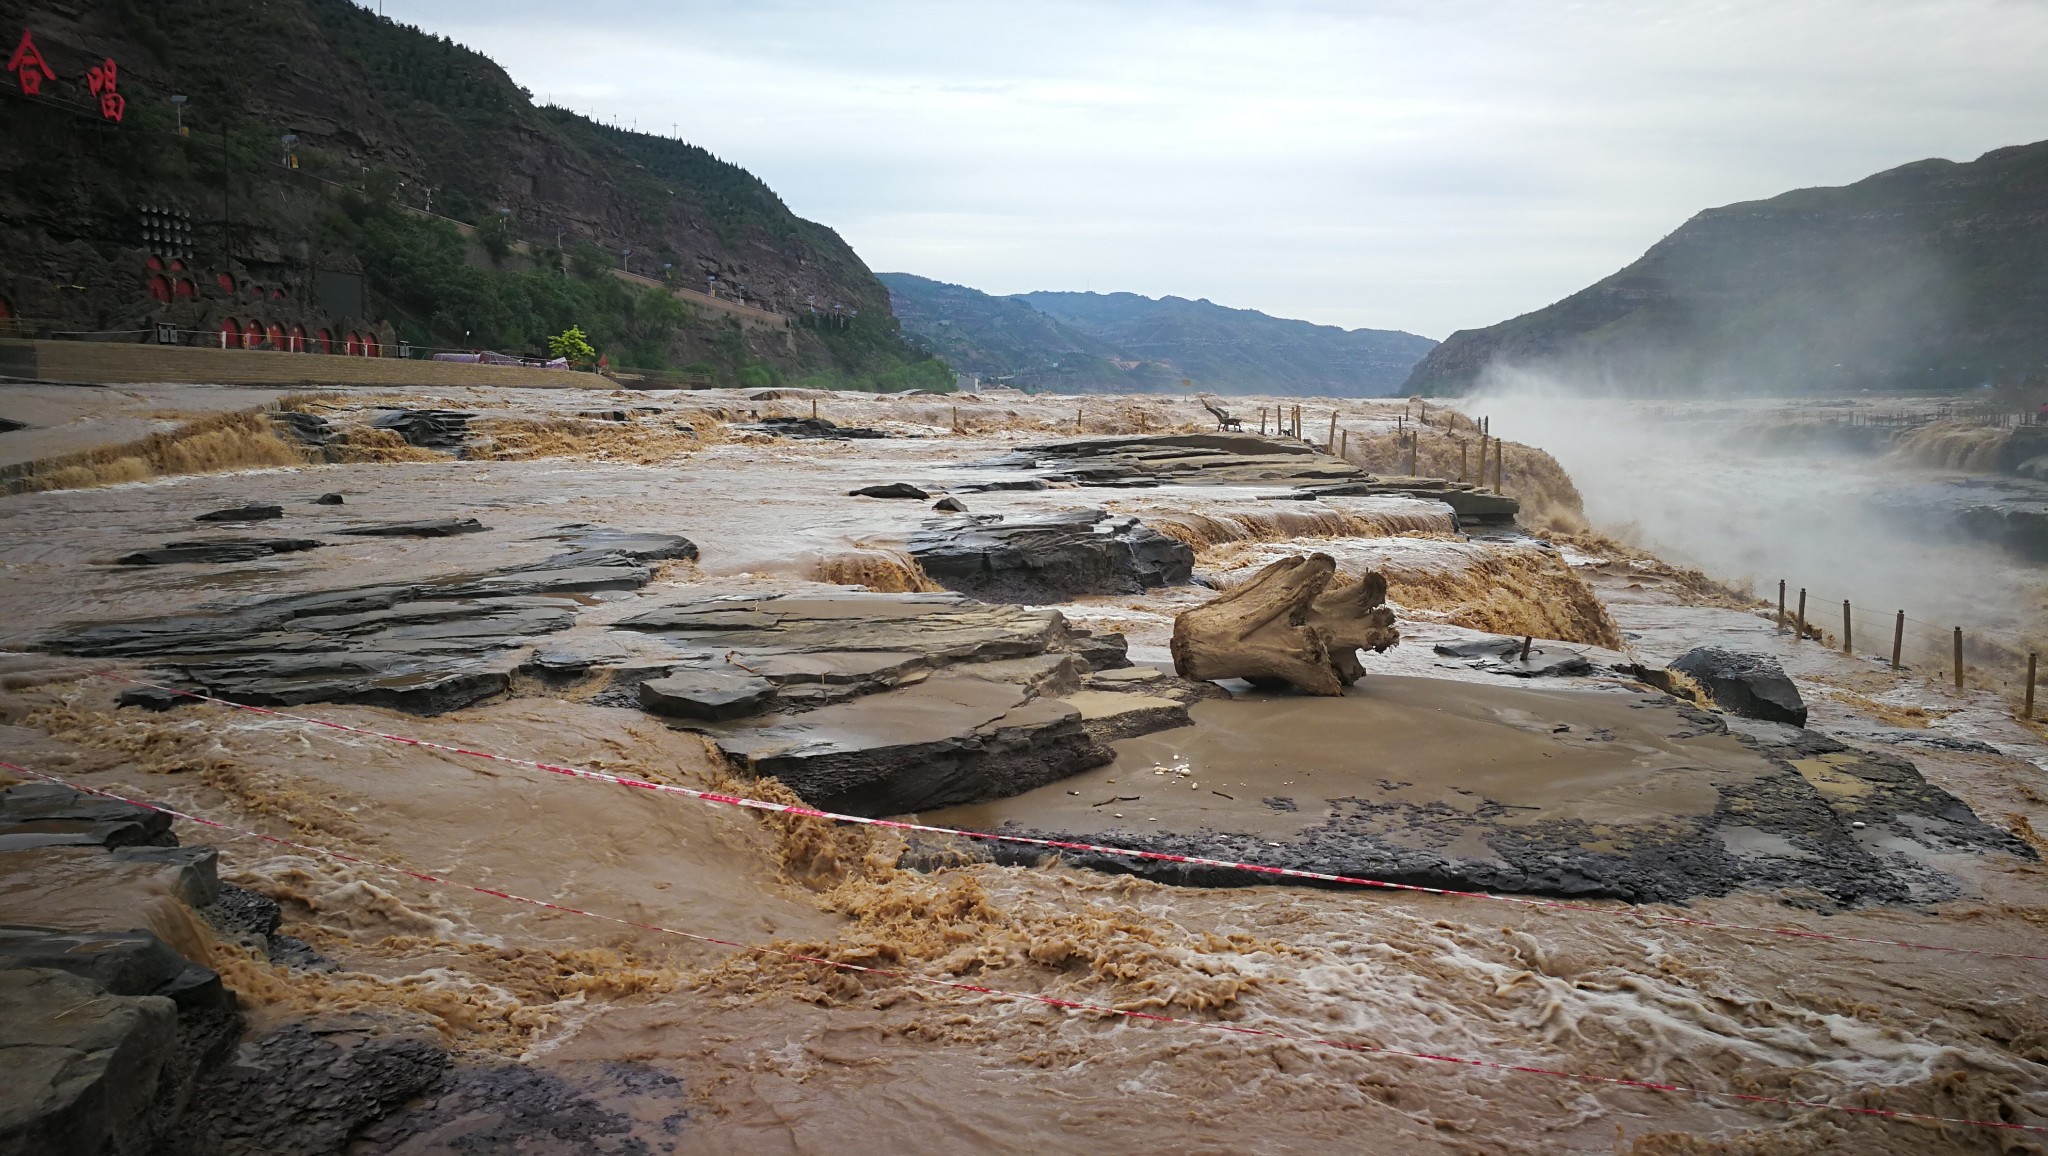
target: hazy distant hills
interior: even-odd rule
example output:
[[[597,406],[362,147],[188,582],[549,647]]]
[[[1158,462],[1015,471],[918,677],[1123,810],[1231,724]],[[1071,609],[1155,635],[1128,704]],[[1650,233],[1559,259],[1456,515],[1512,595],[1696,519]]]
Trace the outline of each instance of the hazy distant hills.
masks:
[[[1182,378],[1211,391],[1341,395],[1383,395],[1393,392],[1435,343],[1426,338],[1398,331],[1341,329],[1171,296],[1155,299],[1129,293],[1036,292],[1003,297],[902,273],[881,273],[904,329],[962,372],[1037,388],[1075,390],[1178,389]]]
[[[1463,391],[1496,364],[1537,369],[1575,386],[1633,392],[1690,392],[1702,389],[1825,391],[1865,388],[1957,388],[2024,371],[2048,375],[2048,142],[1998,149],[1966,164],[1934,159],[1908,164],[1843,187],[1805,189],[1701,212],[1621,271],[1551,306],[1486,328],[1455,332],[1418,365],[1406,384],[1416,393]]]

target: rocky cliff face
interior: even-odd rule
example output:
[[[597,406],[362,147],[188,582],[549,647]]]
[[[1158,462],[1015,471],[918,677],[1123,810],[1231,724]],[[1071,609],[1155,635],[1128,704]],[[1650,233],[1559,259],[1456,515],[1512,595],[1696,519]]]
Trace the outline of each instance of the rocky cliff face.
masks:
[[[1537,369],[1581,387],[1636,392],[1724,389],[1829,391],[1860,388],[1955,388],[2048,367],[2048,142],[1995,150],[1969,163],[1923,160],[1838,188],[1813,188],[1701,212],[1620,272],[1544,309],[1489,327],[1455,333],[1418,365],[1408,380],[1410,391],[1441,394],[1471,387],[1496,365]]]
[[[60,7],[3,0],[0,29],[12,45],[27,28],[57,75],[37,96],[22,95],[12,77],[0,77],[7,128],[0,140],[0,291],[13,315],[62,321],[69,328],[134,329],[160,303],[148,297],[153,272],[187,273],[196,301],[216,292],[316,308],[313,270],[360,271],[366,263],[325,226],[347,189],[473,225],[497,243],[525,240],[557,264],[556,246],[599,266],[627,261],[633,271],[726,296],[783,313],[861,315],[896,339],[885,288],[830,228],[798,218],[758,178],[691,145],[600,125],[558,108],[540,107],[494,61],[442,38],[393,22],[347,0],[92,0]],[[119,125],[102,118],[86,83],[88,69],[109,57],[117,61],[126,114]],[[786,356],[815,336],[800,326],[795,342],[764,350]],[[362,313],[376,313],[375,285]],[[515,255],[504,268],[532,267]]]

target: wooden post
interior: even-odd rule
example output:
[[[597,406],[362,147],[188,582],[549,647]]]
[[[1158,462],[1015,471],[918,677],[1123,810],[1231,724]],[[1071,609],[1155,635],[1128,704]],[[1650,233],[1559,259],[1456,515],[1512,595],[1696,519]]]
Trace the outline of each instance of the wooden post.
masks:
[[[1532,637],[1525,635],[1520,650],[1520,661],[1525,664],[1529,661],[1531,649]]]
[[[2034,712],[2037,660],[2038,656],[2036,652],[2029,652],[2023,718],[2030,721],[2034,718]]]
[[[1954,628],[1953,641],[1953,679],[1955,688],[1959,691],[1964,688],[1963,657],[1963,632],[1959,626]]]
[[[1083,407],[1077,404],[1076,425],[1076,433],[1082,432],[1083,426]]]
[[[1419,424],[1426,426],[1429,424],[1426,401],[1422,401],[1418,403],[1419,405]]]
[[[1779,632],[1783,631],[1786,625],[1786,580],[1780,579],[1778,585],[1778,601],[1776,623],[1776,628]]]
[[[1299,440],[1302,436],[1302,406],[1294,405],[1292,415],[1292,428],[1293,436]]]
[[[1891,659],[1891,669],[1898,670],[1901,665],[1903,638],[1906,617],[1902,609],[1896,613],[1894,636]]]
[[[1459,444],[1460,452],[1460,471],[1459,480],[1462,484],[1468,481],[1469,465],[1469,444],[1461,440]]]
[[[1482,432],[1480,438],[1480,451],[1478,465],[1478,472],[1474,483],[1478,489],[1484,490],[1485,485],[1489,452],[1489,438]]]
[[[1795,630],[1795,642],[1803,641],[1806,623],[1807,589],[1801,588],[1799,592]]]
[[[1265,436],[1267,432],[1267,407],[1261,407],[1260,412],[1260,424],[1259,431],[1261,436]]]
[[[1843,625],[1842,650],[1845,655],[1853,655],[1852,632],[1853,628],[1851,602],[1845,599],[1843,603]]]
[[[960,429],[958,405],[951,407],[951,424],[952,432],[958,433]]]
[[[1348,460],[1348,430],[1341,431],[1341,438],[1339,456]]]
[[[1495,453],[1494,494],[1503,494],[1504,448],[1504,439],[1494,439]]]
[[[1329,435],[1326,441],[1326,448],[1332,451],[1336,448],[1338,415],[1337,411],[1333,410],[1330,416],[1329,427]]]
[[[818,401],[814,397],[811,401],[811,418],[815,421],[818,417]]]

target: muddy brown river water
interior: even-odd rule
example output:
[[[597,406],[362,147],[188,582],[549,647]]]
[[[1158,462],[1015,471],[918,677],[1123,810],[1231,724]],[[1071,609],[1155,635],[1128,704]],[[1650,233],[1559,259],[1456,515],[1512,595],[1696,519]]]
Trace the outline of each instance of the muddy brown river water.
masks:
[[[213,475],[1,498],[0,745],[7,760],[356,856],[643,923],[995,989],[1388,1048],[1783,1098],[2048,1125],[2048,964],[1637,921],[1616,901],[1575,913],[1432,895],[1272,886],[1179,887],[1060,864],[899,869],[900,841],[881,832],[727,809],[202,705],[160,714],[118,708],[93,663],[25,651],[58,624],[181,611],[210,601],[477,570],[545,557],[551,528],[581,521],[688,535],[704,559],[663,569],[647,588],[588,598],[575,631],[588,632],[677,594],[813,592],[827,558],[893,557],[927,505],[846,498],[871,481],[959,482],[957,464],[1012,448],[1027,432],[951,436],[928,414],[929,439],[829,444],[727,444],[655,465],[560,460],[367,464]],[[458,1119],[361,1135],[350,1152],[506,1151],[756,1153],[1028,1152],[1743,1153],[2043,1152],[2045,1136],[1621,1088],[1106,1016],[761,955],[498,899],[272,846],[185,830],[222,846],[224,876],[284,902],[286,928],[341,966],[323,974],[275,967],[224,941],[197,945],[265,1025],[303,1017],[393,1017],[430,1029],[475,1064],[515,1060],[576,1090],[597,1113],[551,1134],[509,1094]],[[1475,861],[1540,816],[1611,833],[1707,815],[1757,782],[1795,777],[1826,796],[1827,763],[1807,778],[1633,686],[1562,690],[1510,681],[1430,654],[1428,641],[1472,637],[1444,606],[1401,609],[1405,642],[1341,700],[1249,693],[1194,704],[1195,726],[1117,742],[1116,762],[1010,799],[922,815],[930,823],[1112,834],[1215,829],[1280,843],[1369,803],[1376,836]],[[2048,823],[2039,740],[1986,699],[1945,699],[1770,635],[1770,623],[1647,584],[1594,581],[1638,658],[1718,638],[1780,653],[1813,701],[1817,727],[1875,726],[1858,700],[1940,708],[1926,734],[1979,736],[1995,751],[1884,744],[2003,830]],[[1937,901],[1842,907],[1807,889],[1743,890],[1653,909],[1711,920],[2048,956],[2048,868],[2017,854],[1913,845],[1895,853],[1953,884]],[[753,792],[699,736],[636,710],[520,682],[502,699],[425,719],[360,705],[298,708],[352,725],[695,787]],[[270,561],[221,567],[114,567],[111,556],[188,531],[198,511],[265,499],[288,503],[293,532],[400,518],[474,515],[493,530],[450,539],[351,540]],[[1163,624],[1201,590],[1084,599],[1076,620],[1127,627],[1139,661],[1163,660]],[[145,885],[133,894],[0,890],[0,910],[106,920],[162,900]],[[1015,513],[1105,503],[1115,490],[970,494],[972,509]],[[1254,501],[1256,493],[1165,487],[1141,495],[1149,510]],[[1765,836],[1726,829],[1718,846],[1776,854]],[[1398,817],[1424,812],[1451,820],[1425,829]],[[347,495],[341,508],[305,504],[328,490]]]

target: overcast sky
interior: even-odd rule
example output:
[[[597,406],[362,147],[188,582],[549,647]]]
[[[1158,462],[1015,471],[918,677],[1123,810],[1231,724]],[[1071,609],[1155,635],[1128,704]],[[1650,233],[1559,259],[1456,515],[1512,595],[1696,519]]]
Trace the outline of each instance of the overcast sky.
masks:
[[[1990,148],[2048,138],[2048,0],[1779,0],[1259,2],[668,2],[613,0],[384,0],[385,13],[485,51],[542,99],[692,142],[763,177],[797,213],[837,228],[874,270],[911,272],[995,292],[1086,288],[1180,295],[1348,327],[1403,328],[1435,338],[1538,308],[1621,267],[1700,208],[1858,178],[1924,156],[1970,159]]]

